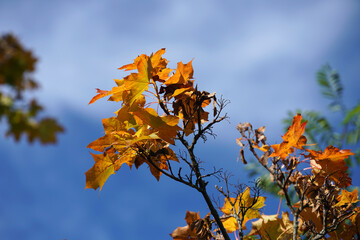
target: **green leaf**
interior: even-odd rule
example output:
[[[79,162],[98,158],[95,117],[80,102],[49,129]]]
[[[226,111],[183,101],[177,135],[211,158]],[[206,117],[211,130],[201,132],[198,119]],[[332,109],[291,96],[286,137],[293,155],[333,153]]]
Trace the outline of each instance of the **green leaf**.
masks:
[[[353,121],[353,118],[360,114],[360,102],[359,104],[349,111],[347,113],[343,121],[343,124],[348,124],[352,119]]]
[[[340,77],[337,71],[331,68],[330,64],[326,64],[318,71],[317,76],[317,81],[321,88],[322,88],[322,92],[323,96],[333,101],[330,104],[330,109],[333,111],[337,111],[342,109],[343,108],[342,97],[343,89]]]

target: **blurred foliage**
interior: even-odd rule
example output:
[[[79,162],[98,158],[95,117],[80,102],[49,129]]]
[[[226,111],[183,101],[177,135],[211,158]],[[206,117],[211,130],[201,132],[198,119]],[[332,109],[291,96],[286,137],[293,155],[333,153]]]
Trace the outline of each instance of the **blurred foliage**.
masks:
[[[308,144],[316,144],[311,148],[318,150],[323,149],[329,145],[337,146],[341,149],[351,149],[356,154],[347,158],[347,164],[349,167],[360,164],[360,150],[359,146],[360,130],[360,101],[355,106],[348,108],[343,101],[343,88],[340,76],[338,72],[332,68],[329,64],[325,64],[317,73],[317,82],[321,89],[322,96],[330,100],[328,107],[330,114],[340,114],[332,117],[326,117],[323,113],[312,110],[304,110],[298,109],[295,111],[288,111],[288,117],[283,120],[285,131],[291,125],[293,118],[296,113],[300,113],[307,122],[305,133]],[[257,167],[257,163],[251,163],[247,165],[250,177],[261,176],[259,179],[260,180],[265,191],[276,194],[280,189],[271,182],[269,174],[262,169]],[[340,115],[341,121],[336,122],[330,120],[337,119]],[[294,195],[294,192],[289,192],[293,195]]]
[[[57,140],[56,136],[60,132],[64,132],[63,127],[57,123],[55,119],[47,117],[40,118],[39,114],[44,108],[34,99],[27,100],[24,96],[26,92],[38,88],[38,84],[35,80],[31,78],[31,73],[34,72],[37,59],[33,55],[31,51],[24,48],[16,37],[11,34],[6,34],[0,37],[0,122],[6,120],[8,125],[6,136],[13,136],[16,141],[20,140],[22,135],[26,135],[29,142],[31,143],[35,140],[39,140],[43,144],[55,143]]]

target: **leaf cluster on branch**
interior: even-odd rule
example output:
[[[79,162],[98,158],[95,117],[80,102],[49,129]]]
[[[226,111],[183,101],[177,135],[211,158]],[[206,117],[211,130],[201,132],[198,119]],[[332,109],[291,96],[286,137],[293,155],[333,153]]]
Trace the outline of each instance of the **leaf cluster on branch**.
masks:
[[[241,134],[240,145],[243,148],[247,147],[263,168],[267,170],[273,183],[277,185],[280,190],[278,194],[284,198],[289,209],[293,217],[292,232],[289,232],[293,239],[298,239],[297,236],[305,235],[310,239],[322,239],[326,237],[337,239],[352,239],[359,236],[359,207],[354,206],[358,202],[357,189],[352,192],[348,192],[346,188],[351,186],[351,179],[348,174],[345,159],[354,154],[349,150],[341,150],[330,145],[323,151],[318,151],[307,149],[307,140],[304,135],[306,123],[302,121],[302,116],[298,113],[293,119],[292,124],[283,137],[283,143],[267,146],[265,138],[259,129],[254,131],[250,123],[239,124],[237,128]],[[291,188],[296,194],[295,203],[289,194]],[[266,239],[282,239],[272,237],[268,238],[261,236]],[[344,228],[348,229],[344,235]],[[261,149],[261,155],[257,152]]]
[[[9,127],[5,136],[13,136],[16,141],[19,141],[22,135],[26,135],[29,142],[33,142],[35,140],[39,140],[43,145],[57,142],[57,134],[64,131],[63,127],[53,118],[47,117],[39,118],[39,114],[44,108],[34,99],[27,100],[24,96],[26,92],[33,90],[38,88],[38,83],[31,77],[31,73],[35,71],[35,65],[37,61],[30,50],[26,50],[15,36],[11,34],[6,34],[0,37],[0,120],[6,119]]]
[[[194,83],[192,61],[186,64],[179,62],[176,69],[167,68],[168,61],[163,56],[165,49],[161,49],[154,54],[138,56],[133,62],[118,69],[133,72],[121,79],[115,79],[116,86],[109,91],[97,89],[97,95],[91,99],[90,104],[104,97],[109,100],[121,103],[121,108],[115,112],[115,116],[102,120],[105,132],[104,136],[90,143],[87,147],[101,153],[91,153],[95,162],[93,167],[86,172],[86,188],[101,189],[108,178],[125,164],[131,168],[147,165],[152,175],[158,180],[163,175],[197,190],[203,197],[211,213],[200,219],[199,213],[187,211],[185,219],[188,225],[176,228],[171,234],[173,239],[230,239],[229,233],[235,233],[236,239],[300,239],[305,236],[309,239],[358,239],[360,222],[359,208],[355,206],[358,201],[357,189],[348,192],[347,188],[351,186],[351,179],[347,172],[345,159],[352,155],[351,150],[342,150],[329,145],[324,151],[308,149],[307,139],[304,135],[306,123],[302,121],[302,116],[297,114],[280,144],[268,145],[264,127],[253,130],[251,123],[238,124],[237,129],[242,136],[235,141],[241,146],[239,156],[246,165],[245,150],[248,149],[258,161],[258,166],[267,170],[273,183],[280,189],[279,193],[285,200],[290,212],[272,215],[261,214],[265,199],[262,195],[262,185],[259,181],[252,186],[231,183],[231,177],[227,172],[216,168],[210,172],[203,168],[200,160],[193,151],[200,138],[206,140],[207,136],[215,136],[212,130],[213,126],[227,118],[222,112],[228,102],[205,91],[200,91]],[[219,204],[208,196],[208,177],[216,177],[223,186],[215,186],[222,199]],[[245,234],[247,221],[252,224],[252,229]],[[288,195],[291,189],[296,195],[296,202]]]
[[[304,134],[309,144],[314,144],[314,150],[320,150],[330,145],[340,148],[351,148],[354,154],[345,160],[348,166],[355,166],[360,164],[360,150],[359,146],[360,136],[360,102],[354,102],[359,100],[353,99],[352,106],[347,105],[343,99],[344,91],[343,82],[338,72],[328,64],[324,64],[319,70],[316,75],[316,79],[321,91],[323,97],[329,100],[328,109],[330,110],[325,114],[319,111],[311,110],[304,110],[298,109],[295,111],[289,111],[287,117],[283,121],[285,129],[292,123],[293,117],[296,113],[300,113],[307,124]],[[262,181],[268,184],[264,184],[264,190],[275,195],[280,190],[274,185],[270,184],[269,177],[265,169],[257,167],[256,163],[251,161],[246,167],[250,177],[257,176],[261,176]],[[336,118],[329,119],[329,113],[333,114]],[[295,197],[295,192],[290,192],[291,197]],[[349,173],[352,174],[350,168]]]
[[[338,123],[333,122],[322,113],[312,110],[305,111],[299,109],[295,112],[301,113],[304,119],[310,121],[304,134],[311,143],[317,143],[317,148],[318,150],[329,145],[334,145],[340,148],[345,147],[351,147],[354,151],[354,155],[350,156],[347,160],[348,165],[352,166],[360,163],[360,149],[357,147],[360,139],[360,102],[351,107],[346,104],[343,99],[344,89],[340,74],[328,64],[325,64],[317,73],[317,82],[320,87],[323,97],[329,100],[328,108],[332,114],[336,114],[341,117]],[[290,124],[294,112],[289,112],[289,117],[283,120],[286,125]]]

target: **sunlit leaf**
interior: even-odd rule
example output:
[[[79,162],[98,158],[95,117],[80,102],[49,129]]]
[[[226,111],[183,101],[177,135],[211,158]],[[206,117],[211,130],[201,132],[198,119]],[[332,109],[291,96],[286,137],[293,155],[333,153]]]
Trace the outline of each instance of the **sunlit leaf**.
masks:
[[[294,148],[303,149],[303,147],[306,143],[307,139],[304,135],[306,122],[302,123],[301,124],[302,116],[299,114],[296,115],[298,116],[294,116],[292,125],[290,126],[288,130],[283,137],[282,137],[284,141],[280,144],[271,145],[274,150],[274,152],[268,157],[279,157],[283,159],[285,159],[289,154],[293,153],[294,149]]]
[[[211,231],[210,214],[206,215],[205,217],[201,219],[198,213],[187,211],[185,219],[187,223],[187,226],[181,227],[176,228],[170,235],[173,239],[174,240],[208,240],[213,239],[213,235]]]
[[[115,80],[118,86],[112,88],[112,90],[110,91],[103,90],[97,89],[97,93],[99,93],[93,97],[90,101],[89,104],[91,104],[100,99],[107,96],[112,95],[109,99],[109,100],[114,101],[122,101],[123,99],[123,93],[125,89],[124,88],[123,83],[124,85],[124,80]]]
[[[236,219],[232,215],[237,215],[241,218],[244,217],[243,224],[243,229],[245,229],[245,225],[247,221],[256,218],[260,217],[259,211],[264,205],[265,197],[260,196],[256,198],[251,197],[249,186],[243,193],[239,194],[237,198],[229,198],[231,199],[226,198],[224,205],[221,210],[225,215],[230,217],[225,219],[223,223],[228,232],[232,232],[239,229]],[[244,216],[242,212],[245,208],[247,210]]]
[[[100,192],[105,182],[106,182],[109,176],[115,173],[115,169],[116,161],[118,156],[112,152],[113,153],[96,154],[90,153],[93,157],[95,162],[94,166],[85,173],[86,177],[86,187],[84,188],[92,188],[95,190],[100,187]]]
[[[190,63],[184,64],[181,62],[178,63],[176,71],[174,75],[168,80],[164,83],[165,85],[180,84],[186,84],[188,81],[189,80],[193,78],[193,72],[192,61],[188,62]]]
[[[289,214],[286,212],[282,214],[282,218],[280,218],[276,215],[261,215],[260,219],[252,223],[252,229],[249,234],[250,236],[255,235],[260,235],[261,239],[268,240],[289,240],[293,239],[293,222],[289,220]],[[301,239],[299,235],[297,239]]]
[[[351,204],[357,203],[359,201],[358,198],[358,192],[356,187],[352,192],[350,192],[345,189],[342,190],[341,195],[338,196],[338,198],[339,202],[334,206],[341,206]]]
[[[332,146],[328,146],[323,153],[322,151],[306,150],[310,153],[306,156],[311,158],[313,172],[320,175],[324,177],[328,176],[341,186],[349,186],[351,183],[351,178],[348,177],[347,169],[348,169],[344,160],[351,155],[355,155],[350,150],[344,149],[346,150],[341,150],[337,148]]]
[[[138,117],[143,121],[154,129],[157,133],[160,138],[169,143],[173,144],[175,143],[174,138],[176,137],[177,131],[181,130],[181,128],[177,126],[179,120],[177,117],[173,116],[166,116],[162,117],[158,116],[158,115],[154,109],[150,108],[146,108],[146,109],[135,112],[133,114]]]

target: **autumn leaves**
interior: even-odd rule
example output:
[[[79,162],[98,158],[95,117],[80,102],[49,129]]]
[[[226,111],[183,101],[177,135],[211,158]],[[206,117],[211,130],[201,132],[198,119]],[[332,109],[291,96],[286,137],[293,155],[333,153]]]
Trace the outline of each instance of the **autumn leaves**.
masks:
[[[132,73],[120,80],[115,80],[117,86],[113,87],[111,91],[97,90],[98,94],[91,99],[90,104],[104,97],[109,96],[109,101],[121,102],[121,107],[116,113],[116,117],[103,119],[105,135],[89,144],[88,147],[103,154],[93,154],[95,164],[86,174],[86,188],[101,189],[108,177],[120,168],[122,164],[127,164],[130,168],[135,164],[136,168],[145,163],[149,165],[152,174],[158,181],[163,171],[168,171],[168,160],[179,161],[169,145],[174,145],[178,134],[187,136],[195,131],[195,125],[205,123],[208,119],[208,113],[202,109],[210,104],[215,95],[204,92],[199,92],[194,85],[192,62],[185,64],[179,62],[176,70],[167,68],[168,61],[161,56],[166,52],[164,48],[149,56],[143,54],[136,58],[133,63],[122,66],[120,70],[130,71],[134,70],[138,72]],[[178,126],[181,119],[182,127]]]
[[[212,134],[213,125],[227,118],[219,115],[227,103],[216,99],[215,93],[211,94],[205,91],[199,91],[194,83],[192,61],[186,64],[179,62],[176,69],[167,68],[168,61],[163,56],[165,49],[161,49],[150,56],[143,54],[137,57],[134,62],[123,66],[119,70],[134,71],[120,80],[115,80],[116,86],[109,91],[97,89],[97,95],[92,98],[89,104],[105,97],[110,101],[121,102],[121,108],[115,112],[115,116],[102,120],[105,134],[87,146],[101,154],[92,154],[95,162],[92,168],[86,172],[86,188],[101,189],[111,174],[115,173],[124,164],[137,168],[144,164],[148,166],[152,175],[158,180],[163,174],[196,190],[202,194],[211,212],[203,218],[193,212],[187,212],[186,217],[187,226],[177,228],[172,234],[173,239],[210,239],[215,238],[230,239],[226,232],[236,232],[240,239],[255,239],[256,235],[263,239],[295,239],[306,234],[314,239],[319,239],[328,234],[339,235],[337,228],[346,228],[352,234],[358,231],[359,209],[353,207],[357,200],[357,190],[350,192],[344,188],[351,186],[351,179],[347,172],[347,167],[344,160],[354,154],[347,150],[341,150],[330,145],[323,151],[310,150],[304,135],[306,124],[299,113],[295,116],[292,123],[280,144],[268,145],[264,127],[253,130],[250,123],[238,124],[237,129],[241,135],[237,142],[241,148],[239,155],[245,165],[245,148],[249,149],[260,165],[268,171],[272,180],[280,189],[279,194],[284,198],[294,221],[290,221],[288,212],[274,215],[261,215],[260,211],[264,207],[265,197],[261,196],[259,187],[246,187],[236,192],[235,196],[221,188],[216,188],[224,197],[224,206],[218,208],[224,215],[220,217],[207,192],[208,182],[204,179],[213,175],[218,176],[222,172],[203,173],[198,160],[194,153],[194,148],[198,140]],[[177,154],[170,148],[179,142],[185,149],[186,155]],[[252,230],[245,236],[243,231],[246,223],[252,219]],[[220,230],[215,236],[212,226],[215,222]],[[290,195],[290,189],[296,193],[295,203]],[[174,163],[178,164],[177,172],[172,167]],[[206,107],[212,107],[212,111],[206,111]],[[183,173],[185,167],[190,171]]]
[[[253,228],[249,235],[258,235],[263,239],[298,239],[302,235],[306,235],[313,239],[321,239],[326,236],[330,236],[336,239],[345,239],[341,231],[346,228],[349,239],[357,234],[359,221],[359,208],[354,205],[358,200],[357,189],[350,192],[344,188],[351,186],[351,179],[348,174],[346,165],[344,160],[354,153],[349,150],[341,150],[330,145],[323,151],[305,149],[307,140],[304,135],[306,122],[302,121],[302,116],[297,114],[288,130],[283,137],[283,143],[275,144],[270,146],[266,145],[266,138],[263,134],[265,129],[261,128],[254,131],[249,123],[239,124],[237,128],[242,136],[236,141],[243,149],[247,146],[258,161],[269,173],[272,180],[280,189],[279,194],[284,198],[295,220],[290,222],[288,213],[283,213],[282,219],[277,215],[262,215],[258,221],[252,223]],[[257,149],[262,150],[262,156],[258,155]],[[290,190],[296,197],[291,197]],[[345,222],[346,218],[351,220]]]

